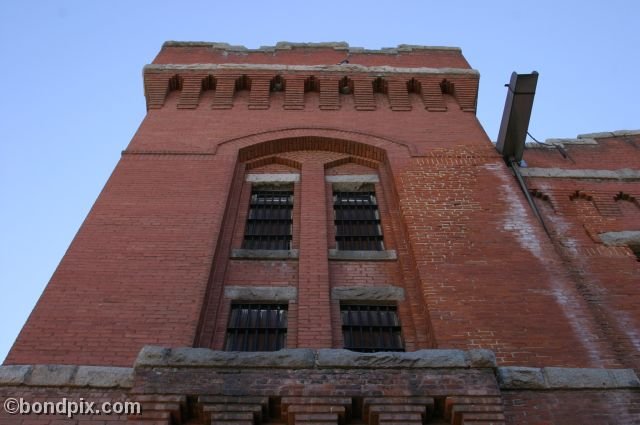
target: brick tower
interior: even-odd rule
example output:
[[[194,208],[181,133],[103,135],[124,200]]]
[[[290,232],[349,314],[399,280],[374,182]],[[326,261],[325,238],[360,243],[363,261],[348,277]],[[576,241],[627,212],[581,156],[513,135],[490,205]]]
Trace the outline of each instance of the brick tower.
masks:
[[[633,423],[640,420],[640,383],[635,373],[640,366],[640,268],[636,258],[640,244],[640,138],[637,132],[604,133],[557,141],[524,154],[530,166],[521,170],[533,199],[532,206],[475,117],[479,77],[456,48],[401,45],[394,49],[364,50],[341,43],[294,44],[252,49],[217,43],[167,42],[143,74],[148,112],[0,369],[0,394],[37,401],[70,398],[141,401],[142,415],[76,416],[72,422],[115,420],[139,425],[224,424],[344,424]],[[1,414],[0,423],[48,425],[61,419],[55,415],[32,417]]]

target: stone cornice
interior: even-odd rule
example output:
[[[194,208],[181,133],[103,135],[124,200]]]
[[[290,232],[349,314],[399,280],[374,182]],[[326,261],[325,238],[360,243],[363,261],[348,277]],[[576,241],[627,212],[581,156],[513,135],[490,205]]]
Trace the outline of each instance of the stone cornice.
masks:
[[[399,369],[423,370],[436,369],[473,369],[492,370],[495,374],[501,390],[542,390],[629,389],[637,390],[640,386],[640,381],[632,369],[578,368],[548,367],[498,367],[493,351],[481,349],[464,350],[450,349],[431,349],[400,353],[395,352],[362,353],[341,349],[288,349],[272,352],[233,352],[219,351],[202,348],[171,348],[148,346],[142,349],[133,368],[66,365],[10,365],[0,366],[0,386],[112,388],[132,388],[133,376],[150,368],[155,371],[168,368],[174,372],[182,368],[236,369],[290,369],[294,370],[315,369],[349,370],[358,369],[388,370]]]
[[[133,368],[120,367],[63,365],[6,365],[0,367],[0,385],[11,386],[23,385],[32,386],[63,387],[117,388],[130,388],[133,383]]]
[[[231,52],[239,52],[244,53],[261,52],[268,53],[283,50],[290,50],[298,48],[309,49],[331,49],[353,53],[384,54],[394,54],[417,51],[449,51],[461,53],[461,49],[458,47],[417,45],[401,44],[396,47],[389,47],[378,49],[368,49],[360,47],[350,46],[345,42],[321,42],[313,43],[279,42],[274,46],[264,46],[254,49],[239,45],[232,45],[228,43],[220,42],[184,41],[166,41],[162,47],[204,47]]]
[[[498,379],[501,389],[505,390],[550,390],[573,389],[635,389],[640,388],[640,382],[632,369],[608,369],[547,367],[541,368],[519,367],[498,367],[497,372]]]
[[[428,349],[409,352],[389,352],[363,353],[342,349],[287,349],[271,352],[245,352],[219,351],[202,348],[168,348],[153,346],[146,346],[140,351],[134,368],[153,367],[187,367],[226,368],[313,369],[332,368],[361,369],[366,368],[389,369],[401,369],[406,368],[417,369],[496,368],[495,356],[492,351],[481,349],[465,350],[449,349]]]
[[[382,66],[367,66],[355,64],[333,65],[297,65],[275,64],[237,64],[233,63],[217,64],[208,64],[149,64],[144,67],[143,72],[168,72],[189,71],[200,72],[204,71],[208,72],[223,71],[252,72],[259,71],[278,72],[301,73],[324,73],[349,74],[357,73],[372,74],[378,76],[398,74],[427,75],[463,75],[477,77],[481,74],[475,69],[456,68],[404,67]]]
[[[527,177],[548,178],[592,179],[619,180],[626,180],[633,181],[640,180],[640,170],[628,169],[629,168],[614,170],[588,169],[571,169],[530,167],[532,168],[521,168],[520,171],[522,175]]]

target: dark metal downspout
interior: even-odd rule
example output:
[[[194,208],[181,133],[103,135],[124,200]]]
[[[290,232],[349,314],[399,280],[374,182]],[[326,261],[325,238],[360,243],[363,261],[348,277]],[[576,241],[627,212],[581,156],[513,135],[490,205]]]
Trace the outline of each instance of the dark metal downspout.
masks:
[[[519,185],[532,210],[542,226],[547,236],[551,238],[550,232],[527,188],[518,166],[523,156],[528,129],[538,78],[538,73],[534,71],[529,74],[522,74],[512,73],[508,86],[508,91],[496,147],[502,156],[506,164],[513,170]]]
[[[521,174],[517,162],[513,159],[508,160],[508,166],[513,170],[519,185],[535,215],[540,222],[545,232],[550,239],[551,235],[542,216],[528,190]]]

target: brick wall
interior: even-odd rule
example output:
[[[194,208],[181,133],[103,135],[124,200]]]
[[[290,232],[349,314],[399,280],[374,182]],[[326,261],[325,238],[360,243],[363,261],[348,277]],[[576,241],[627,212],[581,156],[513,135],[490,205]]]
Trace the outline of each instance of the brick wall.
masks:
[[[506,423],[523,425],[538,424],[583,424],[587,423],[600,424],[634,424],[639,420],[637,413],[640,402],[637,391],[629,390],[606,391],[592,390],[573,391],[569,390],[548,392],[532,391],[503,391],[504,409]]]
[[[240,242],[249,187],[242,188],[233,181],[243,181],[244,171],[236,171],[244,162],[242,148],[264,146],[249,155],[258,161],[272,139],[284,141],[269,145],[286,160],[329,163],[339,159],[348,165],[349,154],[367,167],[389,155],[407,159],[414,152],[452,144],[486,144],[486,137],[472,113],[462,111],[453,96],[445,95],[450,107],[447,112],[428,112],[421,97],[411,95],[412,110],[393,111],[382,92],[375,95],[380,107],[373,110],[358,110],[353,95],[340,95],[341,110],[318,110],[319,93],[311,91],[303,97],[302,109],[287,109],[286,91],[271,94],[268,109],[251,109],[253,99],[241,84],[228,109],[210,109],[222,93],[222,84],[214,90],[194,93],[188,77],[166,81],[164,105],[148,113],[68,251],[8,357],[6,363],[39,363],[128,365],[143,344],[193,345],[206,327],[217,323],[218,337],[201,337],[219,347],[223,342],[227,303],[218,308],[222,285],[262,284],[273,285],[299,284],[304,257],[295,262],[228,261],[229,251]],[[403,282],[397,267],[402,267],[416,295],[420,290],[409,255],[404,263],[334,264],[326,269],[327,284],[339,272],[340,284],[363,281],[362,266],[371,268],[369,273],[387,277],[386,283]],[[467,66],[458,51],[418,51],[392,55],[386,54],[371,62],[354,61],[366,65],[412,66],[414,59],[424,66]],[[420,299],[413,296],[401,310],[408,349],[432,345],[426,310]],[[325,327],[324,347],[340,343],[340,332],[331,328],[327,315],[336,314],[336,302],[326,312],[310,316]],[[310,239],[306,242],[325,251],[334,244],[328,199],[325,208],[327,219],[316,229],[305,229],[311,236],[327,228],[326,245]],[[307,321],[298,341],[293,321],[290,343],[295,347],[316,343],[314,323]],[[301,218],[294,223],[294,247],[299,246],[300,223],[309,219],[301,210],[319,201],[296,202],[296,212]],[[394,228],[388,218],[382,219],[387,243],[393,249],[396,231],[403,227],[396,213]],[[385,200],[394,198],[393,183],[389,189],[378,187],[383,215],[387,216]],[[326,173],[356,173],[364,165],[331,166]],[[308,285],[314,288],[318,264],[310,257],[305,273],[310,273]],[[318,152],[313,158],[301,151],[282,152],[303,144]],[[313,50],[314,62],[327,63],[324,50]],[[395,113],[407,124],[400,128],[393,124]],[[306,314],[321,306],[310,298]],[[292,52],[291,61],[299,60],[299,53]],[[330,186],[318,182],[325,193]],[[266,172],[254,166],[251,172]],[[159,56],[173,50],[168,46]],[[295,319],[295,305],[290,312]]]
[[[640,184],[637,178],[605,175],[597,178],[599,172],[626,170],[637,173],[640,155],[640,138],[636,132],[619,132],[580,136],[576,139],[553,139],[548,142],[562,146],[563,152],[553,148],[526,149],[524,158],[529,166],[522,171],[554,169],[580,171],[584,175],[577,173],[563,177],[554,173],[555,177],[527,177],[527,184],[551,230],[554,243],[589,311],[601,330],[601,334],[612,347],[612,353],[619,363],[627,367],[640,368],[639,350],[640,346],[640,316],[636,307],[640,299],[640,290],[637,284],[640,279],[640,264],[629,247],[622,243],[611,245],[603,243],[599,234],[640,229]]]
[[[90,414],[79,411],[67,418],[66,412],[50,414],[0,412],[0,424],[35,424],[47,425],[124,422],[139,425],[221,424],[307,424],[311,423],[389,425],[397,423],[410,424],[460,424],[475,423],[512,424],[637,424],[640,382],[632,370],[510,367],[496,367],[494,354],[486,350],[425,350],[409,353],[356,353],[345,350],[285,350],[273,353],[234,353],[188,348],[145,347],[138,356],[134,368],[41,365],[0,367],[0,400],[6,408],[12,408],[11,399],[22,399],[22,403],[94,403],[92,409],[101,409],[103,402],[128,404],[132,410],[126,415]]]
[[[59,425],[66,424],[107,424],[126,423],[129,411],[135,417],[140,417],[142,412],[141,407],[125,404],[132,400],[129,395],[133,382],[133,368],[39,365],[29,366],[0,366],[0,401],[4,405],[0,412],[0,423],[5,424]]]
[[[380,81],[361,68],[285,72],[218,69],[147,68],[145,80],[149,110],[9,354],[6,364],[49,363],[130,366],[143,345],[223,347],[231,299],[225,298],[224,288],[239,286],[296,287],[297,297],[289,301],[288,347],[342,347],[338,300],[331,299],[331,290],[338,286],[372,287],[390,285],[403,289],[405,296],[397,304],[407,351],[425,348],[493,349],[500,365],[587,367],[638,367],[637,263],[627,247],[607,247],[597,240],[598,233],[638,228],[638,182],[528,177],[528,184],[553,231],[550,239],[527,204],[509,169],[503,164],[473,113],[478,75],[447,70],[418,76],[388,68]],[[294,186],[293,246],[299,257],[284,259],[230,258],[241,245],[251,188],[246,174],[298,173],[301,179]],[[329,249],[335,248],[329,176],[344,176],[374,174],[386,248],[395,255],[384,260],[330,259]],[[530,168],[559,167],[576,170],[598,167],[609,170],[635,167],[636,138],[600,137],[596,145],[568,147],[566,161],[556,149],[526,151]],[[368,66],[469,68],[457,50],[414,50],[389,54],[352,54],[350,64]],[[222,56],[218,50],[204,47],[166,45],[155,64],[203,62],[222,66],[240,57],[249,62],[262,60],[264,52]],[[332,65],[346,53],[334,49],[296,48],[271,55],[278,64]],[[269,91],[281,78],[284,90]],[[349,87],[349,93],[336,93],[342,87]]]
[[[128,398],[125,391],[110,389],[63,389],[59,387],[0,387],[0,398],[3,402],[9,398],[14,398],[32,403],[60,403],[65,397],[69,402],[86,403],[95,403],[94,407],[96,408],[106,402],[111,403],[126,402]],[[38,414],[12,415],[3,410],[0,413],[0,422],[4,425],[52,425],[93,424],[98,425],[127,423],[127,415],[109,415],[99,414],[91,415],[77,414],[70,418],[63,414]]]
[[[417,46],[399,46],[386,52],[382,51],[366,51],[355,48],[351,48],[345,43],[331,43],[324,46],[320,44],[300,44],[280,43],[276,46],[259,49],[230,49],[228,45],[208,43],[193,44],[189,46],[179,43],[167,42],[154,60],[153,64],[217,64],[221,63],[248,64],[326,65],[337,64],[344,59],[348,59],[351,63],[371,66],[382,65],[402,67],[469,68],[468,64],[458,48],[421,48]]]

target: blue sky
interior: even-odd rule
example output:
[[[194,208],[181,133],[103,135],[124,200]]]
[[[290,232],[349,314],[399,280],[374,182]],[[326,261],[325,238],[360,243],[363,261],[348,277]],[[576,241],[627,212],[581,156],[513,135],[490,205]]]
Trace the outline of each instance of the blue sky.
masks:
[[[282,41],[347,41],[353,46],[376,48],[408,44],[459,46],[472,66],[481,72],[478,116],[491,139],[496,139],[506,92],[504,86],[512,71],[541,73],[529,131],[537,138],[572,137],[579,133],[640,128],[640,36],[637,27],[640,5],[637,1],[537,1],[520,8],[520,2],[406,1],[241,2],[169,1],[51,1],[5,0],[0,11],[0,80],[3,84],[0,111],[0,359],[5,356],[83,220],[145,114],[141,67],[151,62],[165,40],[198,41],[222,41],[254,48]]]

